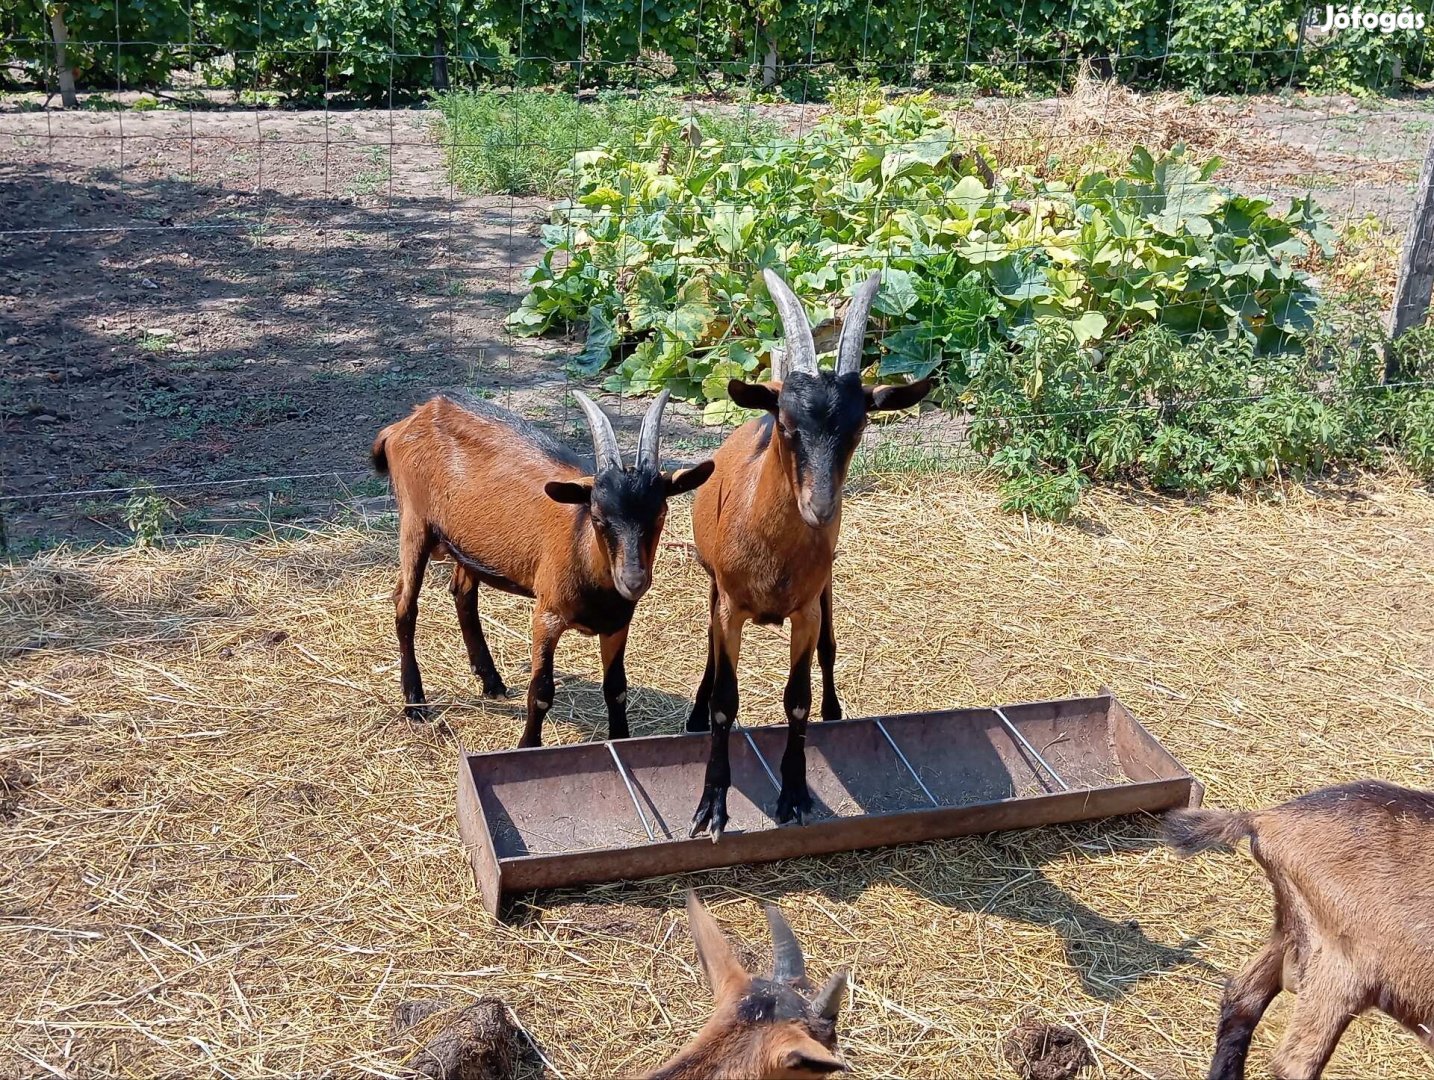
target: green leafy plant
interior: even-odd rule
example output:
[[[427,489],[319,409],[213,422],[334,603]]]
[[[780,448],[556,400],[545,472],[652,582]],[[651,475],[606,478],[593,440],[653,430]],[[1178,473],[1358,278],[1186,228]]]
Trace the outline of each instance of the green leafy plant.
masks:
[[[152,486],[142,485],[134,489],[123,507],[122,516],[133,535],[135,544],[140,547],[154,546],[162,541],[165,525],[173,516],[167,502],[157,494]]]
[[[1309,478],[1339,465],[1376,463],[1392,452],[1421,474],[1434,477],[1434,394],[1416,374],[1399,386],[1381,385],[1383,358],[1377,335],[1322,324],[1310,336],[1308,354],[1259,354],[1255,341],[1201,333],[1184,339],[1164,327],[1149,327],[1106,351],[1081,345],[1066,322],[1041,319],[1011,348],[994,351],[963,392],[971,413],[971,443],[1003,474],[1005,508],[1061,520],[1070,514],[1083,486],[1094,480],[1121,480],[1182,494],[1236,489],[1248,483]],[[1400,346],[1417,367],[1417,352],[1434,333],[1419,330]]]
[[[666,385],[678,396],[708,402],[709,421],[733,418],[724,400],[727,380],[760,372],[780,337],[776,313],[759,275],[767,266],[779,269],[807,302],[821,332],[835,328],[849,290],[877,266],[884,270],[873,321],[882,332],[867,350],[870,378],[922,377],[940,369],[950,391],[958,391],[991,351],[1044,319],[1064,320],[1080,347],[1123,341],[1145,325],[1251,343],[1261,355],[1297,348],[1311,326],[1316,297],[1310,278],[1294,262],[1336,239],[1316,206],[1301,199],[1279,214],[1268,201],[1224,192],[1209,181],[1218,162],[1193,163],[1179,146],[1159,157],[1138,148],[1122,172],[1091,171],[1073,185],[1024,166],[993,173],[982,150],[952,128],[922,96],[894,102],[869,101],[855,115],[834,115],[803,135],[738,149],[709,138],[672,152],[684,121],[662,116],[633,144],[608,144],[573,156],[572,198],[558,205],[542,234],[548,250],[528,275],[529,291],[507,324],[519,334],[539,334],[558,324],[587,323],[587,341],[572,366],[588,375],[618,361],[608,387],[638,393]]]

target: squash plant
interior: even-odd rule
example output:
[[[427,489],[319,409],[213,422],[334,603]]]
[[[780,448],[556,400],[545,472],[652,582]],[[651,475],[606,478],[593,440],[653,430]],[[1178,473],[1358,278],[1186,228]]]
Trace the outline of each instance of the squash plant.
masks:
[[[872,379],[944,373],[948,383],[961,386],[989,352],[1039,320],[1062,319],[1083,348],[1123,339],[1145,325],[1251,342],[1261,354],[1296,349],[1309,330],[1317,299],[1313,281],[1296,263],[1315,246],[1328,254],[1335,236],[1312,201],[1299,200],[1281,214],[1268,200],[1232,194],[1210,181],[1219,162],[1193,163],[1180,145],[1158,156],[1139,148],[1120,172],[1091,171],[1072,184],[1024,164],[992,172],[984,152],[920,96],[891,104],[869,103],[855,116],[832,116],[804,135],[738,147],[702,139],[686,120],[661,117],[635,145],[605,145],[573,156],[572,199],[557,205],[543,234],[547,251],[527,276],[529,290],[507,324],[518,334],[539,334],[558,324],[588,323],[587,342],[573,365],[587,375],[617,363],[607,386],[640,393],[665,385],[680,397],[711,402],[709,420],[726,420],[725,381],[766,368],[779,335],[779,319],[760,279],[764,267],[783,272],[818,323],[837,318],[847,293],[877,265],[885,271],[867,357]]]

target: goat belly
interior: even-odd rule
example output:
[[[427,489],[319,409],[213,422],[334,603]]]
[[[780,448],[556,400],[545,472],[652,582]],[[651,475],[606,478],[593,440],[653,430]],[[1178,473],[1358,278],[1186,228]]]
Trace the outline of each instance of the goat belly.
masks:
[[[462,550],[446,536],[441,536],[441,547],[446,549],[446,553],[472,573],[479,579],[480,583],[505,592],[530,599],[535,598],[532,589],[519,583],[483,561]]]

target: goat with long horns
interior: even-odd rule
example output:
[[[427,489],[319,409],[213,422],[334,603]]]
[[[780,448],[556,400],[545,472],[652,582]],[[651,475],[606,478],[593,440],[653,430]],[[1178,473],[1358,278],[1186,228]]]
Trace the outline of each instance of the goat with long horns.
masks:
[[[471,667],[487,695],[507,694],[483,635],[476,602],[479,583],[536,600],[532,620],[531,671],[521,748],[540,745],[543,720],[554,700],[553,661],[557,641],[568,629],[599,636],[610,738],[628,737],[624,648],[636,604],[648,588],[669,497],[699,487],[713,472],[712,462],[666,474],[660,469],[659,430],[668,394],[664,391],[648,409],[640,430],[635,464],[625,468],[611,422],[585,394],[574,392],[591,430],[595,460],[591,463],[513,414],[479,400],[460,404],[438,395],[380,432],[371,450],[375,470],[390,477],[399,512],[399,577],[394,596],[402,689],[410,719],[424,719],[428,713],[413,644],[419,593],[427,560],[452,557],[454,566],[451,589]]]
[[[773,947],[773,966],[770,976],[752,976],[741,966],[724,934],[693,893],[688,894],[686,907],[701,966],[715,997],[715,1010],[705,1026],[680,1051],[648,1076],[647,1080],[804,1080],[849,1070],[837,1050],[836,1026],[847,989],[847,970],[839,968],[815,994],[807,977],[803,952],[789,924],[774,905],[765,906]]]
[[[728,821],[726,798],[730,783],[728,736],[738,709],[737,667],[744,624],[778,625],[791,620],[789,676],[783,696],[789,730],[775,815],[777,822],[801,821],[812,807],[805,774],[805,732],[811,705],[811,659],[815,650],[822,672],[822,721],[841,719],[834,679],[836,644],[832,621],[832,567],[839,533],[844,479],[870,413],[913,406],[930,391],[930,380],[879,388],[863,386],[860,372],[867,323],[881,277],[874,272],[855,292],[840,334],[835,371],[820,370],[812,331],[802,304],[779,276],[767,269],[764,277],[785,329],[785,364],[775,355],[770,383],[729,382],[728,391],[734,403],[766,413],[735,431],[715,453],[713,479],[695,495],[693,507],[694,538],[699,560],[711,578],[709,640],[706,666],[686,729],[712,732],[703,796],[694,817],[692,836],[706,829],[717,842]]]

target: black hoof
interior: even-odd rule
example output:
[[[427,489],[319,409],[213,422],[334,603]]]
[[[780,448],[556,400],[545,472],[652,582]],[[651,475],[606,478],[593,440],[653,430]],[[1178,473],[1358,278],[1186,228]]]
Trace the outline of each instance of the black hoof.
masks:
[[[838,704],[829,708],[823,707],[821,714],[821,719],[823,723],[841,721],[843,717],[842,707]]]
[[[405,705],[405,717],[408,721],[417,723],[428,722],[431,718],[431,714],[428,704],[421,702]]]
[[[525,733],[520,739],[518,745],[518,749],[535,748],[541,746],[541,736],[531,736]]]
[[[505,698],[509,695],[509,690],[500,678],[494,681],[483,681],[482,685],[483,693],[485,697],[500,699]]]
[[[631,737],[629,728],[625,725],[618,728],[610,727],[608,737],[610,741],[614,740],[627,739]]]
[[[702,800],[693,817],[693,824],[688,837],[693,838],[705,831],[709,833],[714,844],[720,839],[728,820],[726,800],[726,788],[708,784]]]
[[[688,717],[685,730],[689,733],[698,733],[710,731],[710,717],[705,710],[701,714],[695,713]]]
[[[802,791],[794,795],[788,793],[785,789],[780,793],[777,805],[775,819],[778,825],[793,823],[804,825],[806,815],[810,814],[813,808],[813,802],[803,783]]]

